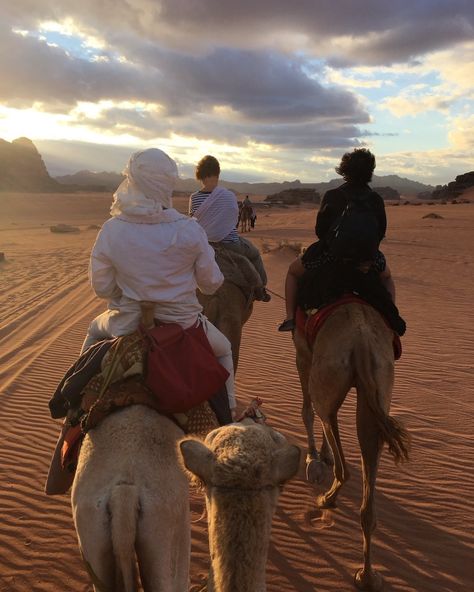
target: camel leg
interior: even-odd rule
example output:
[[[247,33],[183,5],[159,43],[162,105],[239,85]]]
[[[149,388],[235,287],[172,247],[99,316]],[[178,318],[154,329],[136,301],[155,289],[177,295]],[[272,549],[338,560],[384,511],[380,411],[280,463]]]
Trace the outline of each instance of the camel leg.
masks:
[[[371,567],[371,536],[376,527],[375,490],[378,465],[383,445],[374,415],[368,404],[368,395],[364,392],[364,388],[361,384],[357,390],[357,430],[362,459],[363,481],[363,497],[360,514],[363,534],[363,542],[364,564],[362,568],[356,572],[354,581],[357,588],[368,592],[377,592],[382,589],[383,583],[382,576]],[[393,373],[393,364],[377,366],[373,374],[380,404],[384,412],[388,414],[390,406],[394,378]]]
[[[329,365],[323,360],[316,360],[312,367],[309,388],[315,410],[321,421],[326,439],[334,458],[334,480],[329,490],[317,498],[317,505],[321,508],[329,508],[334,507],[339,490],[349,478],[349,473],[346,465],[339,433],[337,417],[337,413],[345,398],[351,383],[351,374],[348,367],[338,362],[335,367]]]
[[[76,506],[74,510],[74,518],[83,560],[94,587],[95,592],[107,592],[114,589],[115,583],[115,563],[110,532],[110,523],[105,504],[98,505],[90,502]]]
[[[322,463],[326,462],[326,458],[331,455],[321,457],[317,450],[316,441],[314,433],[314,419],[315,415],[308,386],[311,367],[311,353],[306,344],[296,344],[301,336],[294,334],[295,344],[298,348],[297,352],[296,363],[300,381],[303,398],[301,414],[307,436],[306,475],[307,481],[311,483],[321,483],[325,474],[325,468]],[[324,435],[324,442],[327,440]]]
[[[340,439],[337,418],[337,411],[327,418],[321,419],[325,435],[334,457],[334,479],[330,489],[325,493],[317,497],[317,504],[319,508],[331,508],[336,507],[336,500],[338,493],[344,482],[348,480],[349,474],[345,460]]]

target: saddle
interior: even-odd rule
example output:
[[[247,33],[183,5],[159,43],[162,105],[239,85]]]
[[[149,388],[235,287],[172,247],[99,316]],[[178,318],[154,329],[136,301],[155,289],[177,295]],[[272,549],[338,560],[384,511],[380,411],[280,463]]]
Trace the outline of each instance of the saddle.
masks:
[[[309,346],[312,347],[317,335],[324,323],[336,309],[345,304],[355,302],[362,304],[366,306],[371,306],[368,302],[352,294],[346,294],[336,301],[319,309],[310,315],[301,308],[297,308],[296,315],[296,329],[305,336]],[[385,323],[393,333],[393,341],[394,359],[397,360],[401,357],[402,351],[402,347],[399,335],[394,331],[386,319],[381,315]]]
[[[212,243],[215,253],[216,262],[224,276],[225,280],[237,286],[243,293],[247,300],[254,300],[255,294],[262,290],[263,286],[261,278],[259,274],[248,258],[227,248],[219,243]]]
[[[133,334],[117,338],[102,359],[101,370],[91,378],[81,392],[80,406],[69,410],[55,449],[48,474],[45,491],[49,495],[66,493],[72,484],[82,441],[86,433],[95,427],[107,416],[120,408],[137,404],[142,404],[160,412],[160,403],[144,383],[143,377],[147,344],[138,331]],[[223,424],[232,422],[228,403],[226,387],[213,398],[196,406],[183,413],[165,414],[186,433],[203,437],[212,430]],[[145,326],[151,325],[145,310],[143,317]],[[149,314],[154,307],[150,306]]]

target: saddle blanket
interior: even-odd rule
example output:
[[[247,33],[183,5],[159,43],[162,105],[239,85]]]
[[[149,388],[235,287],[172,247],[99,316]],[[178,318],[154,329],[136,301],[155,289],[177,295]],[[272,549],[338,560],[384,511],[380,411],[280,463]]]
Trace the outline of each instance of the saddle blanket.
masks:
[[[319,331],[329,316],[339,307],[345,304],[353,302],[357,302],[366,306],[371,306],[368,302],[352,294],[347,294],[335,302],[325,306],[309,317],[304,310],[298,308],[296,314],[296,326],[297,330],[304,334],[310,347],[314,342]],[[402,352],[402,347],[400,338],[398,334],[393,331],[393,347],[395,360],[400,359]],[[382,316],[387,326],[392,330],[386,319]]]

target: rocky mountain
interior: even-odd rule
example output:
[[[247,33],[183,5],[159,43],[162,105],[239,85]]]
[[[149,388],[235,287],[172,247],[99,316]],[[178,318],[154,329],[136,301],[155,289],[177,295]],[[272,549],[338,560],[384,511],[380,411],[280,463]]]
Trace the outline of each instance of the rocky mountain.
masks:
[[[51,192],[64,191],[63,187],[49,175],[41,156],[32,141],[23,137],[10,142],[0,139],[0,191],[29,192]]]
[[[443,186],[437,186],[433,192],[423,192],[418,195],[421,199],[432,199],[447,200],[456,198],[464,193],[464,191],[473,187],[474,187],[474,171],[456,176],[455,180]]]

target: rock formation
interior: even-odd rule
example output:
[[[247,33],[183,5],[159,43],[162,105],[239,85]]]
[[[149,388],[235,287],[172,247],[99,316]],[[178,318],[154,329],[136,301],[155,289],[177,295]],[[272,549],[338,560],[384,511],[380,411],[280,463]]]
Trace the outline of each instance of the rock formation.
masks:
[[[422,199],[428,199],[451,200],[456,198],[463,194],[468,189],[474,186],[474,171],[456,176],[455,180],[443,186],[439,185],[436,188],[432,193],[427,192],[419,193],[418,197]]]
[[[265,202],[276,203],[281,203],[287,205],[298,205],[303,202],[320,203],[320,195],[316,190],[308,188],[300,188],[298,189],[286,189],[275,194],[269,195],[265,198]]]
[[[0,191],[29,192],[42,192],[61,191],[65,190],[49,175],[41,156],[32,141],[26,138],[19,138],[10,143],[0,139]]]
[[[383,199],[384,200],[400,200],[400,194],[397,190],[392,188],[393,187],[384,186],[386,187],[373,187],[373,190],[379,194]]]

